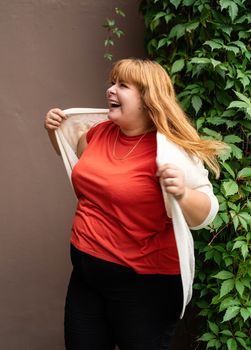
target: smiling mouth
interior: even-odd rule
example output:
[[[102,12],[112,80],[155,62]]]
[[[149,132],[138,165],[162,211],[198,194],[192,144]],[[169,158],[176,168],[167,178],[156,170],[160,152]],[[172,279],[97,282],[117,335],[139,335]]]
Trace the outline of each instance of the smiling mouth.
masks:
[[[118,102],[112,102],[112,101],[108,104],[110,104],[110,107],[115,108],[117,108],[121,106]]]

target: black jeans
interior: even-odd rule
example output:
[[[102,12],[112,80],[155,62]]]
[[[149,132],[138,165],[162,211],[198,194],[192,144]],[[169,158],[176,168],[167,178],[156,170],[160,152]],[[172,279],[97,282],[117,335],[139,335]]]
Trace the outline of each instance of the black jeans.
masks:
[[[82,252],[71,246],[71,254],[73,269],[68,289],[65,308],[65,345],[67,350],[114,350],[116,343],[120,350],[169,350],[170,340],[182,308],[182,290],[181,279],[179,275],[144,275],[136,274],[132,269],[96,258]]]

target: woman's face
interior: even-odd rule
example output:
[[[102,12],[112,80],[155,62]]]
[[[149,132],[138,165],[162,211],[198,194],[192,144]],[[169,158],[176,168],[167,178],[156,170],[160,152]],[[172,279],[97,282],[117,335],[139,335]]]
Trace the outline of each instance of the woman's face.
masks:
[[[142,128],[143,131],[147,129],[149,123],[149,119],[145,110],[143,104],[139,91],[135,85],[117,80],[117,81],[112,83],[110,87],[107,89],[106,96],[108,103],[109,110],[108,114],[108,118],[118,125],[123,129],[130,129],[128,130],[138,129]]]

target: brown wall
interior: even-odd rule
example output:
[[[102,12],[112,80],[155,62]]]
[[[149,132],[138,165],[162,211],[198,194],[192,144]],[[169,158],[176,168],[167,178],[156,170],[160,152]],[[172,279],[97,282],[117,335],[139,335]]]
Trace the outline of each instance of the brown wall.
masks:
[[[54,154],[43,127],[43,116],[50,107],[58,106],[62,108],[75,107],[105,107],[104,95],[105,81],[111,64],[103,59],[103,43],[107,33],[102,27],[105,18],[113,16],[115,6],[121,6],[128,16],[125,20],[121,19],[121,24],[127,35],[115,43],[114,59],[130,56],[144,56],[143,43],[143,26],[137,12],[138,0],[129,0],[0,0],[0,116],[1,120],[0,155],[1,166],[0,241],[0,350],[63,350],[63,306],[70,269],[68,252],[71,221],[74,210],[75,200],[60,158]]]

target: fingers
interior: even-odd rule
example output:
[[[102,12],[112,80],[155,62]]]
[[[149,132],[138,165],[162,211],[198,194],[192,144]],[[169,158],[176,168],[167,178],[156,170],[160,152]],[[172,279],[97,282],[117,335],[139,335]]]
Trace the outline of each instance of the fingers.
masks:
[[[165,164],[160,166],[159,165],[158,172],[162,173],[163,171],[167,171],[180,170],[180,168],[176,166],[177,165],[170,163]]]
[[[158,172],[158,176],[159,176],[164,179],[168,178],[173,179],[179,177],[183,174],[181,170],[176,166],[172,164],[166,164],[160,167],[159,166]],[[169,184],[173,183],[171,182],[173,181],[169,181]]]
[[[163,180],[163,184],[167,187],[176,187],[178,186],[178,182],[177,178],[164,178]]]
[[[166,192],[173,194],[175,197],[180,198],[185,194],[186,187],[185,186],[184,174],[182,170],[177,167],[176,165],[170,164],[166,164],[158,168],[158,174],[162,180],[162,183],[164,187]]]
[[[44,125],[47,130],[54,130],[58,128],[61,125],[62,121],[66,119],[67,118],[63,111],[61,109],[57,108],[52,108],[54,109],[49,110],[45,117]]]

